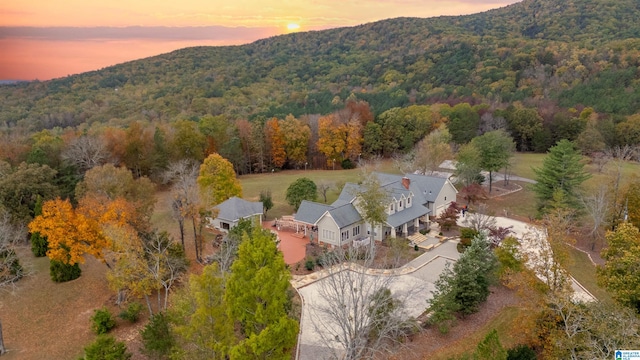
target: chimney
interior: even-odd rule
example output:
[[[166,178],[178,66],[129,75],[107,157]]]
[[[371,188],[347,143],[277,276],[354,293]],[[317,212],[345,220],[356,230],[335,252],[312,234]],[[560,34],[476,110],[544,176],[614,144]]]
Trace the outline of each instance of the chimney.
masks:
[[[402,180],[402,184],[405,188],[406,189],[408,190],[410,185],[410,179],[407,177],[403,177]]]

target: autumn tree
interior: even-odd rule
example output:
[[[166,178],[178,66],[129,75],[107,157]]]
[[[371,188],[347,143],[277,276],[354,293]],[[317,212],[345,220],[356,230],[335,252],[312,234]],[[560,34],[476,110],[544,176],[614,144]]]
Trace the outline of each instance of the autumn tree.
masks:
[[[287,189],[286,194],[286,199],[289,204],[294,207],[294,210],[297,211],[300,205],[303,200],[315,201],[317,198],[317,186],[310,178],[302,177],[293,182]]]
[[[298,323],[287,315],[287,309],[291,300],[287,296],[290,275],[283,258],[282,253],[278,252],[274,237],[270,232],[259,227],[255,227],[250,235],[246,233],[238,250],[238,259],[233,263],[231,275],[227,281],[224,300],[228,305],[227,314],[240,324],[244,337],[231,350],[231,359],[255,358],[288,359],[292,356],[290,352],[295,345],[298,332]]]
[[[170,145],[171,152],[173,160],[188,159],[198,162],[202,162],[204,158],[204,152],[206,145],[206,137],[199,131],[197,122],[187,120],[178,120],[172,124],[174,131],[172,143]]]
[[[437,216],[435,221],[438,223],[441,229],[447,231],[451,229],[452,227],[456,226],[459,215],[457,204],[455,202],[451,202],[447,209]]]
[[[121,167],[116,167],[110,163],[104,165],[95,167],[86,172],[84,179],[76,187],[76,198],[81,199],[87,197],[105,197],[109,200],[112,201],[119,197],[124,199],[133,204],[136,210],[136,216],[144,223],[148,223],[155,204],[155,186],[147,177],[141,177],[134,179],[133,174],[127,168]]]
[[[531,150],[533,146],[532,141],[535,135],[543,129],[543,119],[534,108],[511,108],[506,110],[504,114],[508,124],[508,128],[517,145],[518,151],[527,151]]]
[[[286,161],[286,153],[284,136],[280,128],[279,120],[275,118],[272,118],[265,123],[265,132],[268,151],[270,155],[270,163],[277,168],[282,168]]]
[[[415,152],[414,165],[414,169],[423,173],[429,175],[438,170],[441,163],[446,160],[451,160],[453,157],[453,153],[450,144],[451,140],[451,136],[446,126],[442,125],[441,127],[431,132],[417,144]]]
[[[199,188],[197,183],[197,179],[199,171],[199,165],[191,160],[184,159],[179,161],[170,163],[163,175],[163,182],[171,184],[171,192],[172,200],[171,204],[172,216],[178,223],[182,248],[185,249],[185,223],[186,219],[191,218],[195,232],[195,224],[201,202]]]
[[[42,214],[34,219],[29,225],[29,231],[34,232],[39,232],[42,236],[46,236],[49,242],[49,249],[46,254],[50,259],[71,265],[78,263],[84,263],[84,254],[89,254],[99,259],[104,259],[103,251],[110,246],[109,240],[103,235],[98,221],[75,210],[69,201],[57,199],[44,202],[42,210]]]
[[[242,197],[242,189],[234,171],[233,166],[230,162],[218,154],[215,153],[208,156],[200,167],[199,175],[197,181],[205,200],[208,205],[214,205],[219,204],[231,197],[235,196]]]
[[[598,283],[606,288],[613,293],[614,298],[620,303],[633,309],[640,314],[640,274],[637,270],[637,265],[640,260],[640,231],[632,224],[628,222],[624,222],[619,225],[615,231],[610,232],[606,235],[607,247],[602,250],[601,255],[605,262],[604,266],[599,266],[597,270]]]
[[[355,205],[370,230],[371,237],[370,254],[374,253],[375,241],[378,234],[382,240],[382,225],[386,222],[387,218],[386,210],[389,205],[390,198],[390,194],[380,185],[380,181],[376,174],[363,167],[363,180],[359,188],[355,190]]]
[[[284,121],[280,121],[280,127],[284,144],[287,160],[290,166],[301,167],[307,162],[307,149],[309,140],[311,135],[311,131],[308,125],[304,124],[301,120],[297,119],[290,114],[286,117]]]
[[[537,183],[533,185],[533,189],[536,195],[538,202],[538,209],[543,214],[554,208],[553,202],[554,192],[560,192],[567,205],[573,209],[580,209],[580,204],[578,198],[579,189],[582,183],[591,176],[584,169],[584,165],[581,154],[576,150],[573,143],[567,140],[561,140],[553,147],[549,151],[543,162],[542,167],[533,169],[536,175],[536,179]]]
[[[343,153],[345,152],[347,145],[347,139],[346,124],[342,124],[337,121],[333,115],[329,115],[320,118],[318,121],[318,134],[319,138],[317,144],[318,149],[325,157],[327,161],[327,166],[333,166],[337,160],[339,163],[343,158]]]
[[[150,175],[152,164],[153,138],[153,134],[148,127],[144,127],[141,123],[134,121],[128,124],[129,125],[124,138],[124,153],[122,159],[126,165],[132,172],[136,178]],[[121,138],[116,141],[123,141]]]

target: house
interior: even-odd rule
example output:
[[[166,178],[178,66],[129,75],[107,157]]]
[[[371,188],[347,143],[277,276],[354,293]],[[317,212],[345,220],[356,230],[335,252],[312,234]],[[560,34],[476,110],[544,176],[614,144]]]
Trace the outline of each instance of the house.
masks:
[[[251,219],[256,218],[261,224],[263,213],[263,206],[262,202],[252,202],[236,197],[232,197],[214,207],[218,212],[216,218],[211,219],[209,220],[211,225],[218,230],[228,232],[228,230],[234,227],[242,219]]]
[[[449,179],[445,178],[415,174],[398,175],[379,173],[375,173],[381,186],[388,195],[388,204],[385,212],[387,216],[385,223],[377,226],[374,232],[364,220],[358,208],[358,200],[357,195],[362,189],[358,184],[347,183],[336,201],[330,205],[307,201],[302,202],[295,216],[296,221],[309,225],[313,230],[311,237],[322,243],[334,246],[340,246],[352,242],[361,243],[368,243],[373,235],[373,239],[379,241],[386,237],[406,236],[417,231],[424,226],[428,226],[430,214],[436,216],[443,212],[456,197],[457,191]]]

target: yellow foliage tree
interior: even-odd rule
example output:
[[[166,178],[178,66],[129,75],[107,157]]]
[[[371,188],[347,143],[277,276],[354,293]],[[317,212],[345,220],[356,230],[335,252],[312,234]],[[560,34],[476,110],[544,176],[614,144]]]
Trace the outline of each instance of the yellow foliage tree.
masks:
[[[60,198],[43,203],[42,214],[34,219],[29,225],[29,231],[38,232],[43,236],[47,237],[49,244],[47,255],[50,259],[59,261],[66,264],[72,265],[85,262],[84,255],[89,254],[100,260],[104,259],[103,249],[110,247],[110,240],[103,235],[99,221],[74,210],[69,200],[61,200]]]

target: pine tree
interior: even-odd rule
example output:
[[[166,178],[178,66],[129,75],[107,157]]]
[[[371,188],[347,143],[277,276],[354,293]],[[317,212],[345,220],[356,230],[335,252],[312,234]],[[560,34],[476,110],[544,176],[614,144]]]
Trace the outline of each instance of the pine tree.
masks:
[[[290,350],[295,346],[298,329],[298,325],[296,321],[288,317],[286,310],[289,306],[290,301],[287,295],[290,275],[284,262],[282,254],[277,250],[275,240],[271,233],[255,226],[251,234],[245,234],[238,251],[238,259],[233,263],[232,273],[227,282],[225,300],[228,305],[228,316],[240,323],[245,338],[231,350],[231,359],[254,358],[287,359],[291,357]]]
[[[555,146],[550,149],[548,154],[544,159],[542,167],[533,169],[536,175],[536,183],[533,188],[538,200],[538,208],[541,214],[547,213],[558,205],[554,200],[554,192],[556,199],[558,196],[557,192],[561,192],[563,196],[566,206],[576,209],[580,209],[580,202],[578,198],[578,191],[581,184],[591,176],[584,169],[584,165],[581,154],[576,150],[574,144],[567,140],[561,140]]]

